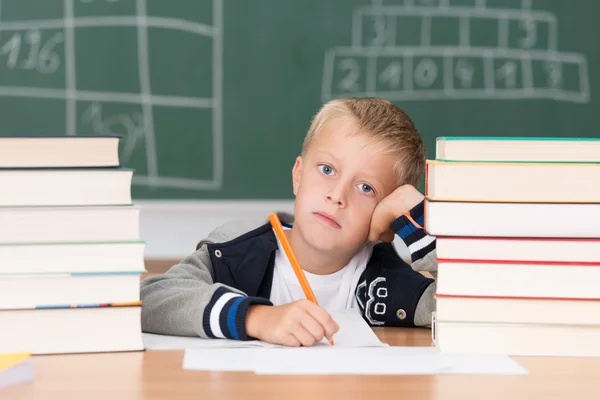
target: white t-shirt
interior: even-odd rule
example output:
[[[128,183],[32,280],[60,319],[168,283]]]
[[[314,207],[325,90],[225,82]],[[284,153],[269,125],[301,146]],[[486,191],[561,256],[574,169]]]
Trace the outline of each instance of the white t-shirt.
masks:
[[[365,269],[372,253],[374,243],[368,242],[357,253],[344,268],[330,275],[317,275],[304,271],[306,277],[320,306],[329,312],[341,309],[358,308],[355,293],[359,278]],[[278,248],[276,252],[270,300],[274,305],[280,305],[306,298],[298,280],[278,238]]]

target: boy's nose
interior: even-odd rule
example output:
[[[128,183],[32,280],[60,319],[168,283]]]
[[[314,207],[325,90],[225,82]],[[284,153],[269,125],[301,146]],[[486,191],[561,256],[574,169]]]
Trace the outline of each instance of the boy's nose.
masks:
[[[346,202],[346,198],[345,191],[343,185],[337,185],[333,187],[332,187],[326,198],[330,202],[331,202],[335,203],[338,207],[343,208],[345,207]]]

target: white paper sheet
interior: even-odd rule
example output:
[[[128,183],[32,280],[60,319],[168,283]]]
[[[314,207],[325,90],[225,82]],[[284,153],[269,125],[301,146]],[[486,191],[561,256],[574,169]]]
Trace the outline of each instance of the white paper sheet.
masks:
[[[348,348],[319,346],[308,348],[296,348],[192,349],[186,350],[183,366],[184,369],[212,371],[253,371],[259,374],[292,374],[313,375],[330,374],[393,375],[473,374],[491,374],[514,375],[527,374],[526,370],[507,356],[461,356],[440,354],[436,348],[429,347]]]
[[[268,356],[265,352],[273,351],[280,351],[279,349],[257,348],[214,348],[210,349],[202,348],[185,349],[183,364],[183,369],[191,370],[214,371],[251,371],[260,366],[261,362],[268,362],[264,359]]]
[[[299,374],[306,375],[355,374],[368,375],[372,374],[383,375],[426,375],[449,374],[479,374],[512,375],[526,374],[528,372],[508,356],[460,356],[440,354],[436,348],[430,347],[390,347],[386,348],[365,348],[331,349],[325,352],[308,351],[286,355],[281,354],[280,358],[270,357],[269,362],[258,363],[253,370],[258,374]]]
[[[255,340],[251,341],[241,341],[222,339],[207,339],[150,334],[144,332],[143,337],[144,348],[149,349],[164,350],[181,349],[195,349],[199,348],[203,349],[216,348],[284,348],[286,347],[271,344]],[[332,318],[337,322],[340,328],[338,332],[333,336],[335,347],[383,347],[388,346],[379,340],[372,330],[364,320],[357,310],[353,309],[335,311],[331,313]],[[315,345],[315,347],[332,347],[325,339]]]
[[[359,310],[355,309],[345,309],[336,311],[331,313],[332,318],[338,323],[339,329],[333,338],[335,347],[387,347],[388,345],[380,341],[371,328],[362,317]],[[327,347],[332,347],[327,340],[325,338],[318,344]]]

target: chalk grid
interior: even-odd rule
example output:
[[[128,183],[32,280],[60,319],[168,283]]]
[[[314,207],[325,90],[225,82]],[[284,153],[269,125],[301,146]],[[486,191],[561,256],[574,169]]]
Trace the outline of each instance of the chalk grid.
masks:
[[[0,0],[0,31],[17,31],[22,30],[29,35],[34,35],[45,29],[62,29],[64,33],[64,53],[65,87],[60,89],[0,85],[0,96],[64,100],[66,104],[65,120],[66,134],[76,135],[77,124],[76,105],[78,101],[121,103],[141,105],[142,109],[140,125],[142,132],[129,132],[144,135],[147,175],[135,174],[133,184],[156,188],[160,187],[184,189],[218,190],[222,187],[223,173],[222,85],[223,22],[223,0],[212,0],[212,24],[208,25],[179,19],[147,16],[147,0],[135,0],[136,14],[131,16],[100,16],[74,17],[74,5],[76,1],[83,3],[92,3],[96,0],[64,0],[63,6],[64,16],[58,19],[39,19],[19,21],[2,21],[2,0]],[[212,57],[212,96],[208,98],[154,95],[150,84],[150,73],[148,33],[148,27],[180,31],[211,38],[213,42],[212,51],[207,57]],[[76,85],[77,70],[75,48],[75,29],[79,27],[135,27],[137,31],[137,50],[140,91],[135,93],[102,91],[77,90]],[[212,179],[195,179],[159,175],[153,109],[154,105],[184,108],[207,109],[212,110]],[[11,60],[12,55],[18,55],[20,49],[2,41],[0,45],[0,56],[8,57],[6,62],[16,64],[16,60]],[[202,146],[204,141],[200,136],[202,126],[190,127],[198,131],[198,146]],[[33,39],[29,36],[29,40],[39,47],[39,37]],[[110,4],[121,0],[100,0]],[[130,147],[128,151],[133,151],[135,139]],[[49,58],[44,61],[50,64],[53,59]],[[58,36],[56,42],[60,41],[63,37]]]
[[[499,8],[496,0],[493,8],[485,0],[372,0],[370,5],[356,9],[353,14],[351,46],[342,46],[329,49],[325,55],[322,90],[322,101],[345,96],[379,96],[394,101],[445,100],[479,99],[484,100],[543,99],[581,103],[588,103],[591,97],[586,57],[580,54],[557,51],[558,34],[556,17],[551,13],[533,9],[533,0],[521,0],[521,8]],[[484,28],[491,28],[496,36],[493,44],[480,44]],[[436,37],[432,33],[443,24],[454,28]],[[515,4],[509,0],[506,4]]]

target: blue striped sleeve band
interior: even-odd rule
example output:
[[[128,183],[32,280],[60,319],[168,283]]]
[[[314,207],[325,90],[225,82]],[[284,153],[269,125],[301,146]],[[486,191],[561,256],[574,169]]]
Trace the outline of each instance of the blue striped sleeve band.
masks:
[[[223,338],[239,340],[251,340],[252,338],[247,335],[245,328],[245,323],[248,307],[252,304],[256,304],[273,305],[270,301],[266,299],[258,297],[248,297],[232,291],[224,287],[219,287],[214,293],[211,299],[205,309],[203,317],[203,328],[208,337],[213,338]]]
[[[435,237],[428,235],[424,230],[416,227],[406,216],[402,215],[391,223],[390,228],[402,239],[409,249],[411,256],[413,262],[424,257],[427,254],[435,249]],[[424,202],[421,202],[410,210],[410,216],[415,222],[421,226],[424,224]]]

